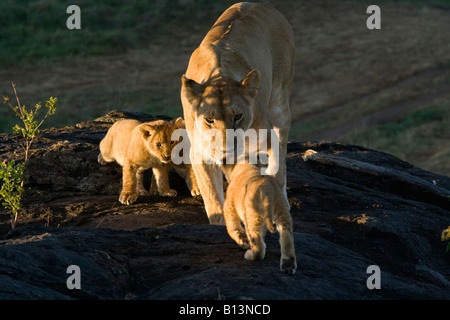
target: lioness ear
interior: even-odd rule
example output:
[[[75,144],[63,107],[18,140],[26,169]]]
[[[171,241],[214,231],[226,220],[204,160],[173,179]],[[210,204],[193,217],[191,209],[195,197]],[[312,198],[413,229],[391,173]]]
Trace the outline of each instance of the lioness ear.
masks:
[[[260,87],[260,75],[257,69],[252,69],[241,82],[241,86],[243,90],[244,95],[250,96],[253,100],[256,96]]]
[[[184,122],[183,118],[179,117],[179,118],[171,120],[170,122],[173,128],[176,129],[181,128],[183,126]]]
[[[148,138],[149,137],[153,134],[154,128],[152,126],[145,124],[144,124],[140,126],[140,130],[144,138]]]
[[[182,77],[182,93],[188,100],[191,104],[197,104],[204,90],[204,87],[193,80],[189,79],[184,75]]]

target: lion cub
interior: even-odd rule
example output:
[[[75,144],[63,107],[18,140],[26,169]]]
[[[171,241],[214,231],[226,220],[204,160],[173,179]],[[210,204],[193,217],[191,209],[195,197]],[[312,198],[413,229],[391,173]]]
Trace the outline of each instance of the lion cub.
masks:
[[[105,137],[100,144],[100,153],[98,157],[98,162],[104,164],[115,161],[122,166],[123,185],[119,200],[123,204],[129,205],[135,202],[139,195],[146,195],[149,193],[145,189],[143,183],[143,172],[148,169],[152,168],[153,175],[150,190],[151,195],[158,195],[173,197],[177,195],[176,190],[170,188],[168,172],[171,166],[171,154],[174,143],[171,139],[172,132],[176,129],[185,124],[182,118],[178,118],[169,122],[162,120],[158,120],[145,123],[135,120],[121,120],[116,122],[108,131]]]
[[[273,222],[280,235],[281,258],[280,263],[280,269],[290,274],[294,274],[297,268],[293,237],[292,220],[286,200],[275,178],[271,176],[264,176],[260,174],[260,168],[250,164],[237,164],[233,167],[224,165],[224,172],[230,182],[227,189],[223,212],[227,230],[231,238],[235,240],[240,246],[247,250],[244,257],[249,260],[264,259],[266,246],[264,242],[266,227],[271,233],[275,232]],[[245,232],[241,225],[241,221],[245,226]]]

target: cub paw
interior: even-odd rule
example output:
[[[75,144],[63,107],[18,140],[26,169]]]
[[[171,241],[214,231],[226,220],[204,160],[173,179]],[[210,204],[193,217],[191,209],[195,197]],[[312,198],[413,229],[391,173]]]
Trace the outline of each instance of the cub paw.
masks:
[[[145,189],[137,189],[137,194],[142,196],[146,196],[149,195],[149,191],[148,193]]]
[[[281,271],[287,272],[289,274],[294,274],[296,271],[297,265],[295,259],[291,257],[282,257],[280,261],[280,267]]]
[[[261,251],[255,251],[251,249],[250,249],[248,250],[247,250],[244,256],[245,259],[248,260],[263,260],[265,255],[265,253]]]
[[[239,243],[238,243],[241,248],[248,250],[250,247],[250,245],[248,241],[246,240],[244,241],[243,241]]]
[[[162,196],[167,197],[176,197],[177,195],[177,191],[173,189],[170,189],[170,190],[161,194]]]
[[[237,231],[235,236],[234,237],[234,238],[238,245],[244,249],[250,249],[250,244],[246,235],[245,232],[238,230],[240,231]]]
[[[138,196],[138,194],[136,193],[121,193],[120,198],[119,196],[119,200],[122,204],[127,205],[129,205],[133,203],[137,200]]]
[[[98,155],[98,162],[103,165],[109,164],[108,163],[108,162],[104,160],[104,159],[101,153]]]
[[[200,190],[198,187],[196,188],[192,188],[191,193],[191,194],[193,197],[201,195]]]

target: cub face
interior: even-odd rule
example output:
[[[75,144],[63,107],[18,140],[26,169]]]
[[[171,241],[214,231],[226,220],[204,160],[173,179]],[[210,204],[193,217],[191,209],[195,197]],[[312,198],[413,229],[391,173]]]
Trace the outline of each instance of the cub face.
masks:
[[[171,155],[172,149],[175,145],[175,141],[172,141],[171,137],[174,130],[180,128],[183,124],[183,118],[178,118],[168,122],[161,120],[155,121],[150,124],[146,123],[140,125],[140,131],[144,140],[144,144],[149,152],[154,155],[163,163],[171,163]]]

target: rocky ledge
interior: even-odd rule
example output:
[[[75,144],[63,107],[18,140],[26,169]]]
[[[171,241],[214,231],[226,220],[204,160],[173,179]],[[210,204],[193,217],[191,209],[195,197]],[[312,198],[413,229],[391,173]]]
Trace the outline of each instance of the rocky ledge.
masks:
[[[288,192],[293,220],[298,269],[295,275],[290,276],[279,270],[279,248],[277,234],[266,235],[267,252],[265,260],[254,262],[244,260],[244,252],[228,237],[225,227],[209,225],[201,200],[190,196],[181,179],[174,174],[170,176],[171,184],[179,191],[177,198],[141,197],[134,205],[124,206],[118,202],[121,179],[121,168],[114,164],[103,166],[97,163],[98,145],[112,123],[121,118],[134,118],[147,121],[157,118],[145,114],[114,111],[99,119],[67,127],[44,130],[34,145],[27,172],[24,205],[16,229],[11,230],[7,211],[0,211],[0,299],[328,299],[448,299],[450,295],[450,259],[440,238],[442,231],[450,225],[450,178],[427,172],[387,154],[357,146],[328,142],[290,142],[288,148]],[[0,153],[4,159],[21,159],[23,155],[16,135],[0,134]],[[81,289],[69,289],[66,282],[71,274],[66,271],[70,265],[79,266],[81,275]],[[379,266],[379,272],[372,273],[368,266]],[[369,289],[367,283],[379,285],[380,289]]]

